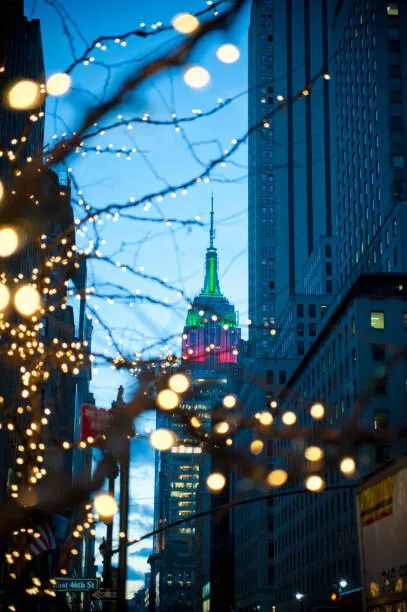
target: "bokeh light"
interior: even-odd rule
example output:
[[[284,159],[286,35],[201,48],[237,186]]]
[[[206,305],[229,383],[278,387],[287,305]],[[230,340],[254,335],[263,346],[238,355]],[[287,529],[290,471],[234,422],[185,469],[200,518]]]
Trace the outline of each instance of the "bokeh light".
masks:
[[[188,68],[184,73],[184,82],[190,87],[195,89],[199,89],[205,87],[210,81],[210,76],[208,71],[204,67],[197,65]]]
[[[177,393],[183,393],[190,387],[190,382],[189,377],[182,373],[178,373],[173,375],[169,378],[169,382],[168,382],[170,389]]]
[[[17,233],[15,229],[11,227],[2,227],[0,230],[0,257],[7,257],[15,253],[19,245],[19,238]]]
[[[324,454],[322,449],[320,447],[316,446],[311,446],[307,448],[306,448],[304,452],[304,454],[305,458],[309,461],[318,461],[322,459]]]
[[[174,434],[170,431],[166,429],[158,429],[150,434],[150,443],[156,450],[163,451],[169,450],[176,442],[176,438]]]
[[[179,404],[179,397],[173,390],[169,389],[164,389],[158,393],[157,398],[157,403],[160,408],[164,410],[172,410],[176,408]]]
[[[118,509],[118,505],[115,499],[112,495],[105,493],[101,493],[96,495],[93,501],[93,505],[95,510],[101,518],[106,519],[112,518]]]
[[[318,475],[312,475],[307,477],[305,481],[305,485],[308,490],[312,492],[318,492],[323,490],[325,486],[325,483],[323,479]]]
[[[222,421],[220,422],[215,424],[213,430],[218,434],[223,434],[221,435],[228,433],[230,428],[227,422],[226,421]]]
[[[1,202],[4,195],[4,187],[2,182],[0,179],[0,202]]]
[[[237,399],[235,395],[233,394],[229,394],[225,396],[224,395],[223,402],[222,401],[224,408],[229,409],[231,409],[235,407],[237,403]]]
[[[193,14],[187,13],[179,13],[173,17],[171,23],[174,29],[180,33],[185,34],[191,34],[196,31],[199,26],[199,22],[197,18]]]
[[[12,109],[19,110],[26,110],[38,107],[41,103],[43,98],[41,94],[40,85],[35,81],[28,79],[22,79],[13,85],[9,90],[7,96],[7,103]]]
[[[355,460],[351,457],[344,457],[340,462],[340,471],[345,475],[353,475],[356,469],[356,465]]]
[[[217,57],[221,62],[229,64],[238,61],[240,57],[240,52],[237,46],[233,44],[224,44],[219,47],[216,52]]]
[[[275,487],[284,485],[286,482],[288,478],[288,474],[285,470],[281,469],[275,469],[270,472],[267,477],[267,483],[271,486]]]
[[[310,409],[310,413],[313,418],[317,420],[323,418],[325,414],[325,409],[323,405],[319,402],[317,402],[312,405]]]
[[[10,300],[10,294],[9,290],[4,284],[0,284],[0,312],[4,310],[8,305]]]
[[[61,96],[69,92],[72,84],[72,80],[69,74],[58,72],[60,73],[55,73],[49,77],[46,83],[46,90],[49,95],[56,96]]]
[[[261,440],[257,439],[255,440],[253,440],[250,445],[250,452],[255,455],[259,455],[263,450],[264,446],[264,444]]]
[[[262,411],[264,412],[260,413],[259,420],[262,425],[267,426],[272,424],[273,422],[273,417],[271,413],[267,411]]]
[[[209,489],[214,492],[222,490],[225,486],[226,482],[226,478],[225,477],[222,473],[218,472],[213,472],[215,473],[210,474],[207,479],[206,482]]]
[[[297,419],[296,414],[292,411],[286,411],[282,416],[282,420],[285,425],[289,426],[294,425]]]
[[[17,290],[14,296],[14,304],[17,311],[23,316],[30,316],[34,314],[40,307],[41,301],[40,295],[37,289],[31,285],[24,285]]]

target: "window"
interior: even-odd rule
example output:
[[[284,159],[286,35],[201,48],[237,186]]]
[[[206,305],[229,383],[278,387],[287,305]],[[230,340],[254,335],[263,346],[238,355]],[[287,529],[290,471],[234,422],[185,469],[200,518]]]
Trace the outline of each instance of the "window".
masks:
[[[378,329],[384,329],[384,312],[380,311],[371,311],[370,314],[370,324],[371,328]]]
[[[403,312],[403,326],[406,330],[407,328],[407,312]]]
[[[301,337],[304,336],[304,324],[303,322],[299,322],[298,324],[297,322],[297,335]]]
[[[380,445],[376,447],[376,462],[379,463],[383,463],[389,460],[390,458],[390,450],[389,446],[384,445]]]
[[[388,421],[388,412],[384,411],[375,411],[374,416],[374,429],[376,430],[387,429],[389,424]]]
[[[266,383],[269,384],[273,384],[274,381],[273,370],[267,370],[266,373]]]
[[[297,304],[297,316],[299,317],[303,317],[304,313],[304,305],[302,304]]]
[[[372,358],[373,361],[384,361],[385,359],[385,344],[372,344],[371,346]]]
[[[392,3],[387,3],[386,7],[387,15],[390,16],[398,16],[399,14],[398,6],[396,2],[390,2]]]
[[[309,315],[311,318],[315,318],[316,316],[316,305],[314,304],[309,304]]]
[[[280,370],[279,373],[279,384],[285,384],[286,380],[286,371],[284,370]]]
[[[299,355],[304,355],[305,347],[304,348],[304,343],[303,341],[299,341],[297,345],[297,351]]]
[[[392,158],[392,167],[396,169],[403,169],[404,167],[404,156],[402,155],[393,155]]]
[[[375,393],[378,395],[385,395],[387,392],[387,380],[385,377],[377,381],[375,389]]]
[[[315,335],[316,337],[316,324],[314,323],[309,323],[309,335],[314,337]],[[407,321],[405,326],[407,327]],[[407,316],[407,313],[406,314]]]

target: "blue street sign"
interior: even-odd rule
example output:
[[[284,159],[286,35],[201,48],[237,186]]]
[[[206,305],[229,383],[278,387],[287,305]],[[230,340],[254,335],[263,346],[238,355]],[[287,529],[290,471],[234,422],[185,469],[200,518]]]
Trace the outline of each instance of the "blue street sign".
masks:
[[[99,584],[99,578],[67,578],[59,577],[55,579],[57,583],[52,587],[56,591],[88,591],[97,589]]]

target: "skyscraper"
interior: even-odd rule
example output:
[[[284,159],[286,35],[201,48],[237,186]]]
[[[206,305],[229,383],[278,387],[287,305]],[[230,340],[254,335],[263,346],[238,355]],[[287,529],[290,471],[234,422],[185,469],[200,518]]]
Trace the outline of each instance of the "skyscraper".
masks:
[[[406,4],[381,0],[288,0],[284,2],[253,0],[249,38],[249,124],[264,124],[251,135],[249,146],[249,313],[252,322],[250,355],[253,369],[258,373],[253,390],[247,384],[240,402],[248,413],[279,398],[282,408],[295,410],[301,425],[309,425],[308,404],[317,399],[325,403],[330,426],[339,427],[359,396],[365,392],[376,371],[377,361],[385,361],[400,343],[404,320],[402,312],[407,261],[402,239],[406,230],[407,173],[406,152],[407,89],[406,84],[407,49],[401,34],[407,27]],[[266,609],[275,604],[279,610],[294,610],[296,590],[304,593],[303,609],[325,599],[342,572],[353,585],[358,587],[359,573],[353,498],[349,488],[340,493],[327,492],[309,502],[302,495],[272,500],[267,515],[267,530],[264,517],[252,531],[248,514],[236,512],[236,560],[238,610]],[[401,426],[405,367],[401,361],[392,374],[380,380],[365,408],[363,425],[375,429]],[[272,441],[263,460],[272,467],[288,454],[301,456],[303,449]],[[359,476],[401,449],[377,445],[376,452],[364,451],[365,464],[358,464]],[[268,578],[262,570],[256,576],[254,564],[238,561],[253,550],[269,568]],[[336,469],[324,474],[329,484],[345,483]],[[264,553],[264,541],[268,540],[268,554]]]
[[[199,521],[189,521],[177,527],[165,531],[157,536],[154,543],[154,553],[150,559],[152,567],[152,587],[157,611],[175,612],[181,609],[198,609],[225,610],[226,601],[233,601],[233,557],[231,553],[232,538],[230,516],[215,525],[210,518]],[[236,375],[240,338],[237,314],[234,308],[221,292],[218,274],[217,251],[215,247],[214,214],[212,200],[209,247],[206,252],[204,286],[189,308],[182,338],[182,370],[190,376],[191,385],[180,406],[181,414],[185,417],[193,414],[199,417],[202,431],[208,432],[213,424],[213,410],[232,386]],[[161,527],[200,511],[207,510],[229,499],[230,478],[222,497],[213,498],[206,488],[205,479],[214,468],[213,461],[179,415],[159,413],[157,417],[157,428],[165,427],[176,435],[176,442],[169,452],[157,452],[155,479],[155,527]]]

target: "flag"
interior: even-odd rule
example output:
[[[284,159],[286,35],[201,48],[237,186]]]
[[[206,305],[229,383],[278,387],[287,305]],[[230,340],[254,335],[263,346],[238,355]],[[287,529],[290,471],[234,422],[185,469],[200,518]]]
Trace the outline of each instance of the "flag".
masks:
[[[33,556],[36,556],[44,552],[50,551],[54,550],[57,546],[55,536],[48,522],[43,522],[43,523],[35,525],[34,532],[35,535],[32,536],[29,543],[29,549]],[[38,536],[39,533],[39,537],[35,537],[36,534]]]

